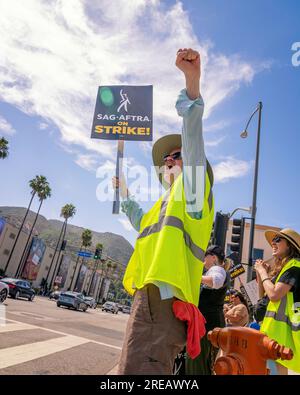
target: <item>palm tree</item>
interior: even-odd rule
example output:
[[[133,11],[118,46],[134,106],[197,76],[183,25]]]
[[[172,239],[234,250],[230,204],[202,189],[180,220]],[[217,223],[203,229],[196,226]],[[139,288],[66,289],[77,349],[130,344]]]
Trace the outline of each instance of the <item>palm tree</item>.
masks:
[[[8,142],[3,136],[0,140],[0,157],[1,159],[5,159],[8,156],[9,152],[8,146]]]
[[[108,262],[103,263],[102,268],[102,275],[101,282],[99,288],[98,298],[100,298],[102,294],[103,285],[105,284],[105,280],[109,278],[109,276],[114,264],[113,264],[111,260],[106,261]]]
[[[117,267],[118,269],[118,264],[115,262],[109,262],[108,266],[107,275],[106,273],[106,278],[111,279],[109,288],[110,288],[112,284],[114,286],[117,279],[114,279],[114,275],[116,271]],[[109,293],[109,290],[108,291]]]
[[[19,238],[21,232],[28,214],[33,200],[36,194],[42,190],[44,186],[48,184],[46,177],[40,175],[29,181],[29,185],[31,189],[31,198],[24,217],[20,226],[9,256],[6,265],[4,269],[4,273],[5,273],[11,260],[14,251]]]
[[[99,243],[96,244],[96,249],[100,250],[100,255],[98,259],[95,259],[94,269],[93,270],[90,282],[88,288],[87,295],[89,295],[94,278],[96,271],[98,267],[98,260],[102,258],[101,257],[103,249],[103,244]]]
[[[95,299],[96,299],[97,302],[99,302],[100,294],[102,287],[102,285],[104,277],[105,261],[105,259],[101,259],[100,262],[100,271],[101,275],[97,290]]]
[[[61,240],[61,244],[62,244],[65,237],[67,226],[68,221],[71,217],[72,219],[76,213],[76,207],[72,204],[67,204],[62,207],[61,211],[60,216],[64,218],[64,221],[55,250],[51,262],[46,280],[47,282],[48,276],[50,273],[53,261],[57,251],[59,250],[55,265],[55,268],[52,275],[50,283],[50,289],[57,273],[59,273],[60,265],[59,266],[57,270],[57,266],[59,261],[61,250],[61,246],[60,249],[58,248]]]
[[[22,269],[21,268],[25,254],[26,254],[29,242],[30,242],[31,236],[37,221],[41,207],[43,203],[47,198],[51,197],[51,189],[48,182],[46,180],[42,188],[37,192],[39,199],[40,202],[38,210],[35,216],[35,218],[28,237],[18,266],[15,276],[17,277],[22,274]]]
[[[88,229],[86,229],[82,232],[81,239],[82,241],[80,251],[84,246],[84,251],[86,251],[87,247],[91,246],[92,244],[92,231]],[[76,289],[76,286],[78,281],[82,266],[84,262],[84,257],[82,257],[81,262],[76,279],[75,283],[73,285],[73,289]],[[79,256],[78,256],[75,267],[73,275],[73,279],[75,276],[76,271],[77,267],[77,264],[79,260]]]

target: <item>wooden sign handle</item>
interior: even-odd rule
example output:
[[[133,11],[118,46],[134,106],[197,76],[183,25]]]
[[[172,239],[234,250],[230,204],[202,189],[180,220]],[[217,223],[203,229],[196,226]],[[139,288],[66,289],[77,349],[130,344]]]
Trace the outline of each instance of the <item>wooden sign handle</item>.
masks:
[[[117,156],[116,169],[116,176],[120,181],[120,174],[122,174],[122,164],[124,149],[124,140],[118,140]],[[120,204],[120,188],[116,188],[115,190],[115,194],[114,198],[112,214],[119,214]]]

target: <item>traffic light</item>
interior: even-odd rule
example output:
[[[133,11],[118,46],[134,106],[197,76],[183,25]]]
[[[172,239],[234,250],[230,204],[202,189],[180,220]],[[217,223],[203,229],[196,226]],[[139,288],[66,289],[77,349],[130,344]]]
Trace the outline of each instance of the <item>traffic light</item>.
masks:
[[[63,240],[61,247],[61,251],[64,251],[66,247],[67,241],[68,240]]]
[[[213,225],[213,229],[211,234],[210,245],[217,245],[223,248],[224,249],[225,247],[226,235],[229,218],[229,214],[222,214],[221,212],[217,212],[215,218],[214,224]]]
[[[242,259],[243,241],[245,223],[245,219],[243,218],[241,219],[233,219],[232,234],[230,248],[232,252],[236,254],[238,262],[241,263]]]
[[[101,259],[102,250],[100,248],[96,248],[94,255],[94,259],[99,260]]]

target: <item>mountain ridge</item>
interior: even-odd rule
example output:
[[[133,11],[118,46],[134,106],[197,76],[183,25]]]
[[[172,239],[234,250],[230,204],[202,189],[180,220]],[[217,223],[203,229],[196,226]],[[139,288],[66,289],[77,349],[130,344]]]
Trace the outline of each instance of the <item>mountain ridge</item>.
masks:
[[[103,255],[106,255],[119,262],[124,266],[126,266],[133,252],[133,246],[123,236],[110,232],[99,232],[91,230],[93,235],[92,242],[92,246],[89,247],[89,250],[93,251],[97,243],[103,243]],[[39,214],[34,230],[38,235],[49,247],[55,248],[63,222],[57,219],[47,219],[44,215]],[[4,217],[11,224],[19,228],[25,215],[27,209],[23,207],[18,207],[0,206],[0,217]],[[74,225],[68,223],[68,226],[65,239],[68,241],[67,246],[73,250],[81,247],[81,234],[85,228],[80,226]],[[28,232],[32,225],[36,214],[34,211],[30,210],[27,217],[23,228]]]

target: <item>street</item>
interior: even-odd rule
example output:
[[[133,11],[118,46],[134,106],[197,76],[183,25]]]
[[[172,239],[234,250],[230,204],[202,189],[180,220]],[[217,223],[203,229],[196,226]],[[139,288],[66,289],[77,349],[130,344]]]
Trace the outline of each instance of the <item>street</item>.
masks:
[[[85,312],[70,310],[66,308],[57,308],[56,302],[44,297],[36,297],[32,303],[22,299],[16,300],[9,298],[0,307],[1,311],[0,320],[0,375],[32,374],[36,375],[53,374],[66,375],[70,374],[83,375],[94,374],[98,375],[113,374],[119,357],[126,325],[129,315],[120,312],[116,315],[96,309],[89,309]]]

